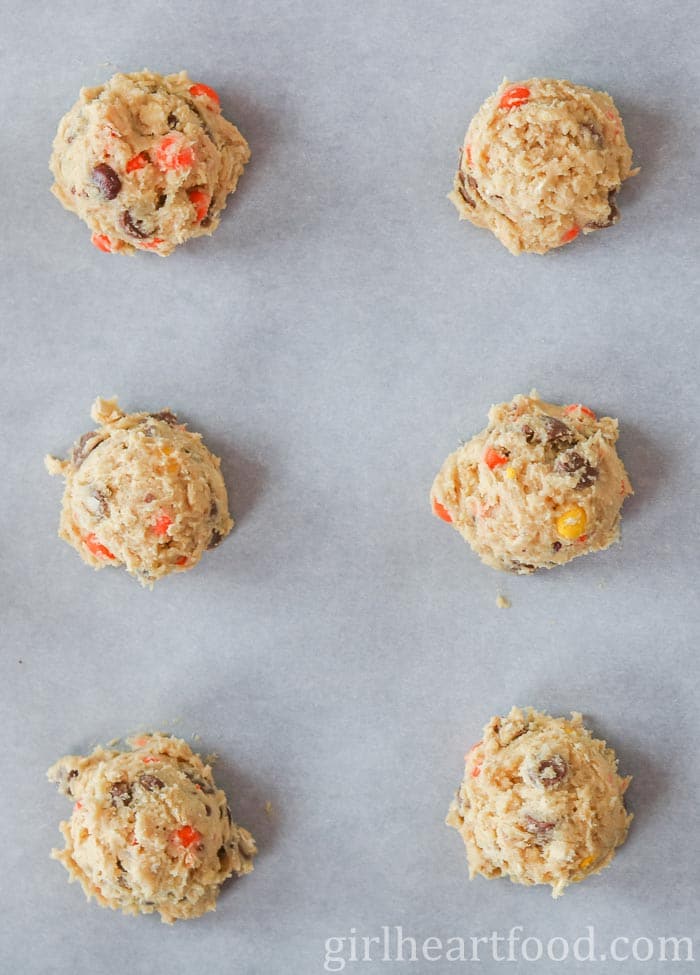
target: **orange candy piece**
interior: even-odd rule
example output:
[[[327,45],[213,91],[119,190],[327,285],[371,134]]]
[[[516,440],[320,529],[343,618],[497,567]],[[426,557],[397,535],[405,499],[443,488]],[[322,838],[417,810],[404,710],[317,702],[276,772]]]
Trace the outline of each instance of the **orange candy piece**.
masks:
[[[92,244],[99,250],[106,253],[111,253],[113,250],[112,242],[107,235],[92,233],[91,240]]]
[[[585,406],[581,404],[571,404],[566,406],[564,410],[565,414],[572,414],[576,412],[580,412],[588,416],[594,420],[596,419],[596,414],[592,410]]]
[[[129,173],[145,168],[149,163],[150,160],[145,152],[141,152],[129,160],[126,164],[125,171]]]
[[[187,848],[193,844],[199,842],[202,838],[200,833],[190,825],[186,825],[176,830],[173,836],[174,840],[180,845]]]
[[[189,93],[194,97],[205,96],[215,103],[218,108],[220,105],[220,99],[218,93],[208,85],[200,83],[195,83],[189,89]]]
[[[564,244],[572,241],[578,236],[580,232],[579,228],[575,226],[563,234],[560,242]]]
[[[163,173],[172,170],[191,168],[195,160],[194,148],[188,144],[180,133],[172,133],[163,137],[156,146],[154,152],[156,164]]]
[[[201,222],[207,214],[211,200],[211,196],[203,190],[195,188],[188,191],[188,197],[195,208],[197,223]]]
[[[162,238],[153,238],[150,241],[142,242],[136,245],[141,249],[152,250],[156,250],[158,246],[164,242]]]
[[[524,104],[529,100],[531,93],[527,87],[521,86],[513,86],[505,91],[501,97],[499,107],[509,110]]]
[[[94,555],[114,560],[115,556],[98,540],[94,533],[90,533],[83,538],[83,541],[90,552]]]
[[[434,498],[432,500],[432,507],[434,514],[447,523],[452,523],[453,520],[450,514],[444,506]]]
[[[496,467],[501,465],[507,463],[508,458],[500,453],[492,447],[488,447],[484,452],[483,459],[487,466],[492,470]]]
[[[165,511],[161,511],[158,515],[152,526],[154,533],[161,536],[166,534],[169,527],[173,524],[173,520]]]

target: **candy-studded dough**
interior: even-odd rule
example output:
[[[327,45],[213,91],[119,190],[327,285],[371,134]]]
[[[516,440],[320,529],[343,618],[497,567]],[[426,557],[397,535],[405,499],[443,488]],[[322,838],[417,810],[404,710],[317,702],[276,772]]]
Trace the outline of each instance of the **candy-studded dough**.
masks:
[[[164,77],[146,70],[131,74],[116,74],[103,86],[82,89],[79,100],[61,120],[54,143],[50,166],[56,181],[51,189],[66,209],[75,212],[93,231],[92,241],[101,251],[131,254],[136,250],[149,250],[165,257],[188,238],[214,233],[229,194],[233,192],[250,156],[248,144],[236,127],[222,116],[217,93],[205,84],[193,83],[185,71]]]
[[[514,707],[505,718],[495,717],[484,727],[483,738],[465,756],[465,775],[445,821],[460,832],[466,847],[470,877],[480,874],[488,878],[507,876],[517,884],[551,884],[553,897],[559,896],[567,885],[599,872],[611,862],[617,847],[624,842],[632,817],[625,809],[623,798],[630,779],[618,776],[616,754],[583,726],[581,715],[573,712],[571,719],[554,718],[534,710]]]
[[[224,792],[216,787],[211,771],[184,741],[157,733],[127,740],[132,750],[127,752],[97,748],[90,756],[64,756],[49,770],[48,776],[74,804],[70,819],[60,824],[66,847],[51,854],[64,864],[72,880],[79,880],[88,898],[95,897],[99,904],[129,914],[158,912],[165,923],[196,917],[215,908],[221,884],[234,873],[241,876],[251,871],[256,845],[249,832],[233,823]]]
[[[470,124],[463,144],[451,198],[462,218],[490,230],[514,255],[524,251],[541,254],[570,242],[578,236],[611,226],[620,218],[614,199],[624,180],[638,171],[631,169],[632,155],[617,108],[608,94],[566,81],[544,78],[534,78],[515,83],[504,81],[495,94],[488,98]]]
[[[50,456],[44,460],[49,472],[66,478],[59,534],[78,551],[85,562],[97,569],[121,564],[147,587],[171,572],[187,571],[198,563],[204,551],[216,547],[233,527],[219,460],[205,447],[199,434],[189,432],[172,412],[124,414],[115,401],[98,398],[92,408],[92,417],[99,427],[85,434],[75,443],[69,459],[62,461]]]
[[[575,403],[564,407],[541,401],[534,389],[529,396],[517,396],[510,402],[491,407],[488,426],[446,459],[432,486],[433,513],[455,527],[485,563],[495,568],[526,574],[541,568],[550,568],[587,553],[606,548],[619,539],[620,508],[633,489],[615,447],[618,436],[617,420],[607,417],[597,418],[587,406]]]

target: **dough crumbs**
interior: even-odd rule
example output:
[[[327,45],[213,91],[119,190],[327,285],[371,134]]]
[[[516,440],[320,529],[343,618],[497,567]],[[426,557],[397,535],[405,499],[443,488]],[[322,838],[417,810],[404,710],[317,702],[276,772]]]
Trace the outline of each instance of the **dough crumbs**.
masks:
[[[97,399],[92,408],[92,417],[98,427],[84,434],[74,445],[69,458],[62,460],[49,456],[44,459],[50,475],[61,474],[66,480],[58,535],[75,548],[86,563],[96,569],[122,565],[148,588],[169,573],[188,571],[199,562],[205,550],[217,547],[233,528],[219,459],[206,448],[199,434],[191,433],[171,410],[126,414],[119,408],[116,400]]]
[[[497,607],[503,609],[510,608],[511,604],[510,600],[506,597],[500,594],[497,596],[496,603]]]
[[[445,821],[460,832],[466,848],[470,879],[479,874],[488,878],[507,876],[514,882],[526,885],[550,884],[554,898],[562,894],[568,884],[578,882],[609,865],[617,848],[625,841],[632,817],[625,809],[623,797],[631,779],[618,776],[616,754],[584,727],[580,713],[572,713],[571,719],[554,718],[530,708],[522,710],[515,706],[506,717],[493,717],[484,728],[483,738],[466,753],[464,777]]]
[[[517,396],[511,401],[491,407],[488,426],[446,459],[431,488],[431,503],[436,516],[455,527],[487,566],[523,574],[563,564],[578,556],[606,548],[619,539],[621,506],[633,492],[624,466],[617,453],[618,423],[610,417],[597,418],[590,408],[577,402],[563,406],[542,401],[534,389],[529,396]]]
[[[210,767],[182,740],[158,733],[127,739],[132,751],[119,751],[97,747],[90,756],[65,755],[46,774],[74,804],[70,819],[60,824],[66,847],[51,854],[67,868],[71,882],[79,880],[88,899],[95,898],[100,905],[131,914],[158,912],[165,923],[196,917],[214,909],[222,883],[233,874],[241,876],[252,871],[256,847],[250,832],[233,822],[225,793],[215,785]]]
[[[618,110],[609,94],[566,81],[546,78],[532,78],[515,84],[504,80],[498,90],[486,100],[470,124],[462,146],[453,190],[449,195],[461,218],[491,231],[511,253],[528,252],[542,254],[592,232],[612,226],[620,219],[615,197],[625,180],[640,170],[632,168],[632,155]]]
[[[80,90],[80,98],[60,122],[49,167],[56,178],[51,190],[66,209],[75,213],[93,230],[92,243],[102,252],[132,255],[137,251],[150,251],[165,257],[189,238],[212,234],[250,156],[248,144],[236,127],[222,116],[217,92],[205,84],[192,82],[186,72],[164,76],[146,70],[130,74],[117,73],[104,85]]]

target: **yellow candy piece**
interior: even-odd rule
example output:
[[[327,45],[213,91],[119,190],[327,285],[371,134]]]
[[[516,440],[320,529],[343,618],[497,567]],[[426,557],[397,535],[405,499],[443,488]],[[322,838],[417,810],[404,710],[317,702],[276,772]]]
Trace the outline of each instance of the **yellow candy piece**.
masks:
[[[591,866],[595,860],[595,856],[588,856],[582,860],[579,864],[579,869],[584,870]]]
[[[509,466],[506,470],[505,474],[506,478],[511,479],[515,479],[517,475],[515,470],[513,467]]]
[[[573,506],[556,519],[556,530],[560,536],[569,540],[576,539],[585,532],[587,523],[587,515],[583,508],[579,506]]]

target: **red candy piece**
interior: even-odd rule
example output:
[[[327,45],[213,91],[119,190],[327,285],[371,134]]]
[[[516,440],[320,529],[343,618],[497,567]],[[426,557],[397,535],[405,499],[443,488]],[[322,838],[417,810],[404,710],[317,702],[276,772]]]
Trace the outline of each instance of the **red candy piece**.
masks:
[[[450,514],[442,504],[433,498],[432,501],[432,508],[435,515],[436,515],[444,521],[451,524],[453,520]]]
[[[188,145],[180,133],[172,133],[163,137],[156,146],[154,152],[157,166],[163,173],[172,170],[191,168],[194,163],[195,157],[193,146]]]
[[[188,197],[195,208],[197,223],[201,222],[207,214],[211,200],[211,196],[203,190],[199,189],[193,189],[188,191]]]
[[[145,168],[149,163],[149,158],[145,152],[141,152],[129,160],[126,164],[125,171],[129,173]]]
[[[524,104],[529,100],[531,92],[527,87],[521,86],[515,86],[506,90],[500,98],[499,107],[509,110]]]
[[[142,762],[146,764],[152,764],[157,762],[158,760],[156,757],[152,756],[145,756],[143,757],[142,758]]]
[[[571,404],[566,406],[564,410],[565,414],[572,414],[579,411],[588,416],[594,420],[596,419],[596,414],[591,410],[587,407],[580,404]]]
[[[483,455],[483,459],[487,466],[492,470],[496,467],[508,462],[508,458],[497,451],[492,447],[488,447]]]
[[[106,253],[111,253],[113,250],[112,242],[108,236],[102,234],[92,233],[91,240],[92,244],[99,250]]]
[[[174,840],[180,845],[187,848],[193,844],[199,842],[202,838],[200,833],[190,825],[186,825],[175,831],[173,835]]]
[[[152,240],[144,242],[137,244],[140,249],[144,249],[151,250],[157,249],[158,246],[163,243],[163,239],[159,238],[153,238]]]
[[[565,233],[564,233],[561,239],[561,243],[568,243],[572,241],[579,235],[580,231],[579,227],[573,227]]]
[[[219,94],[212,88],[202,83],[198,83],[192,85],[189,89],[189,93],[194,97],[205,96],[215,103],[218,108],[220,104]]]
[[[92,532],[83,538],[83,541],[91,553],[96,556],[100,556],[114,561],[115,557],[103,544],[102,545]]]
[[[166,534],[169,527],[173,524],[173,520],[165,511],[161,511],[158,515],[152,527],[154,533],[161,536]]]
[[[187,562],[187,557],[183,556],[181,556],[176,560],[175,564],[179,566],[184,566]]]

